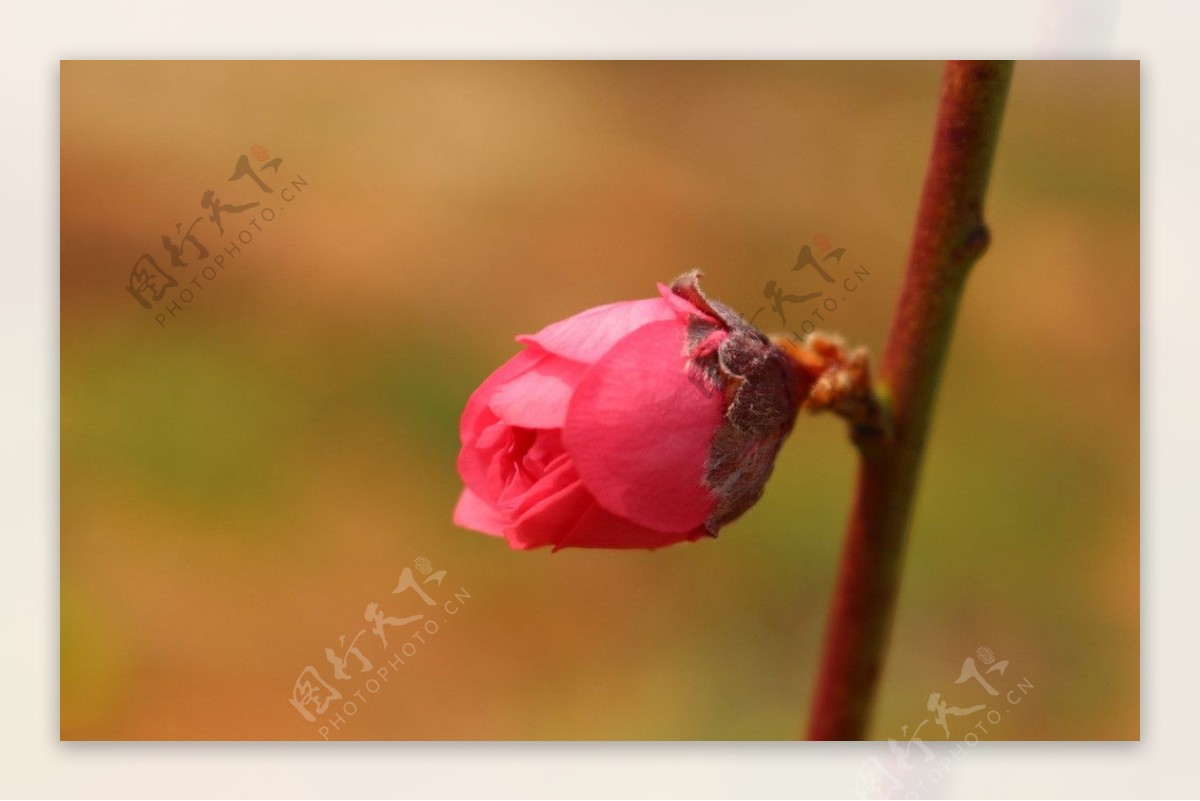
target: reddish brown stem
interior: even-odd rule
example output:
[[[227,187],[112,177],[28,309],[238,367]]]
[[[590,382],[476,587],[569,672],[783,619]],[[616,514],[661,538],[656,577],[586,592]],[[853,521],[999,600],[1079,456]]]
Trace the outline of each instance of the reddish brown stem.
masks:
[[[856,489],[826,636],[808,735],[812,740],[857,740],[865,736],[885,655],[899,586],[906,539],[931,412],[960,299],[970,267],[985,251],[990,237],[981,212],[1012,69],[1012,62],[950,62],[945,69],[935,134],[906,273],[881,364],[877,392],[890,413],[891,436],[856,437],[860,455]]]

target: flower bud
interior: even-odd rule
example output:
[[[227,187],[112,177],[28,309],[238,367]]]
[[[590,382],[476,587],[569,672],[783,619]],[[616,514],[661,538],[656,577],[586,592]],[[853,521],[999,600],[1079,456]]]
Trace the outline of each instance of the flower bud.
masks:
[[[460,426],[462,446],[457,466],[466,485],[453,516],[458,525],[505,538],[512,548],[555,547],[652,548],[713,535],[757,502],[813,379],[793,365],[787,354],[725,305],[705,298],[694,271],[659,289],[661,297],[599,306],[517,339],[525,348],[491,375],[469,398]]]

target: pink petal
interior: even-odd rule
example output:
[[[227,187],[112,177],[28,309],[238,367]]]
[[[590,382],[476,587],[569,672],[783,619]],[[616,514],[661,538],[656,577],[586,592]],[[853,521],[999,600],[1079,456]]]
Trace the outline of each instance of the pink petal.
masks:
[[[499,420],[489,405],[493,396],[508,382],[516,379],[553,357],[537,349],[520,351],[488,376],[469,398],[460,421],[460,439],[462,446],[457,461],[458,470],[466,486],[481,498],[497,498],[501,487],[493,475],[497,454],[512,446],[514,438],[511,427]]]
[[[682,532],[700,527],[711,510],[715,499],[703,484],[710,444],[722,420],[721,394],[706,394],[688,378],[684,348],[685,326],[674,320],[647,324],[619,342],[580,382],[571,401],[564,430],[564,443],[585,486],[607,511],[654,530]]]
[[[494,416],[489,409],[489,404],[492,397],[504,384],[517,378],[550,357],[536,350],[523,350],[515,355],[489,375],[469,398],[460,421],[460,441],[464,444],[473,441],[480,431],[490,423]]]
[[[567,532],[571,531],[583,514],[596,506],[596,502],[583,486],[576,473],[572,469],[559,475],[559,481],[546,485],[545,489],[552,489],[525,510],[514,523],[505,529],[505,535],[511,547],[519,549],[526,549],[556,544]]]
[[[457,460],[458,471],[467,487],[503,513],[508,513],[543,476],[559,465],[570,463],[561,441],[561,432],[556,429],[530,429],[512,426],[497,418],[490,409],[485,408],[479,418],[480,430],[474,440],[463,445]]]
[[[621,339],[641,327],[650,323],[676,319],[677,314],[673,305],[660,298],[618,302],[593,308],[547,326],[536,334],[518,336],[517,341],[527,344],[535,343],[544,350],[562,357],[587,364],[594,364]]]
[[[572,470],[561,474],[556,490],[528,508],[514,523],[504,530],[511,548],[529,549],[552,545],[555,551],[565,547],[627,549],[654,549],[678,542],[698,539],[707,535],[703,528],[687,532],[662,532],[647,528],[609,513],[598,505]]]
[[[522,454],[514,453],[505,461],[506,479],[493,504],[513,520],[531,505],[547,495],[556,491],[561,485],[577,479],[569,458],[558,442],[557,453],[541,456],[533,453],[537,446]],[[570,474],[567,478],[562,478],[563,473]],[[551,433],[558,437],[556,431]]]
[[[552,356],[547,356],[540,359],[527,371],[501,384],[490,398],[489,407],[502,419],[511,425],[534,429],[562,428],[565,420],[567,409],[573,389],[588,368],[586,364]]]
[[[475,494],[469,489],[464,489],[456,505],[453,515],[453,521],[456,525],[494,536],[503,536],[503,532],[507,522],[503,516]]]
[[[457,459],[457,469],[466,487],[481,498],[497,498],[504,482],[495,475],[495,465],[503,456],[503,452],[512,446],[513,437],[511,428],[498,419],[488,407],[484,406],[474,423],[481,428],[474,440],[464,442]]]
[[[566,547],[624,549],[654,549],[680,542],[697,540],[707,535],[703,528],[682,532],[664,532],[638,525],[632,521],[614,515],[594,503],[579,518],[571,529],[565,532],[554,548],[555,552]]]

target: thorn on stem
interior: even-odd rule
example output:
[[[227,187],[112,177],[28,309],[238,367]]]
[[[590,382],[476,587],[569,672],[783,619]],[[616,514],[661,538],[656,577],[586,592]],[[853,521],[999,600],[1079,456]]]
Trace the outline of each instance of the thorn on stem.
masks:
[[[969,231],[957,256],[961,262],[969,266],[982,257],[990,245],[991,239],[990,227],[980,219]]]

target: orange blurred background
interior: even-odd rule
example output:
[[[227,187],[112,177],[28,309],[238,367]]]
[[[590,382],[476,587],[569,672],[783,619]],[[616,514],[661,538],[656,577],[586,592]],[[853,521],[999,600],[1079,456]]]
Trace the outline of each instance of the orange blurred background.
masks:
[[[806,717],[852,482],[853,452],[835,420],[801,419],[762,501],[718,539],[651,552],[510,552],[502,541],[454,528],[458,413],[474,385],[517,349],[512,337],[597,304],[654,295],[654,283],[700,267],[707,291],[768,329],[799,326],[810,310],[789,306],[786,327],[763,297],[767,281],[811,291],[791,269],[803,245],[845,247],[837,277],[866,272],[818,327],[880,350],[900,280],[933,125],[941,65],[921,62],[63,62],[61,131],[61,737],[70,739],[792,739]],[[940,395],[915,518],[900,606],[872,736],[904,738],[925,719],[931,691],[962,707],[988,700],[975,683],[957,683],[964,660],[986,647],[1009,668],[987,677],[1006,689],[1024,678],[1033,686],[982,739],[1137,739],[1139,731],[1139,68],[1136,62],[1018,63],[987,204],[995,242],[971,279]],[[309,665],[343,695],[311,722],[288,700]],[[179,284],[145,310],[125,287],[143,252]],[[391,616],[426,614],[420,623],[388,629],[385,648],[363,616],[371,602]],[[160,241],[201,217],[193,231],[211,258],[186,245],[176,268]],[[422,585],[435,605],[393,590],[406,567],[419,582],[430,565],[446,577]],[[209,189],[226,205],[260,204],[222,215],[222,237],[200,203]],[[350,679],[337,680],[324,649],[340,654],[366,628],[346,666]],[[232,243],[241,246],[209,280],[202,268]],[[228,181],[243,154],[267,193],[247,174]],[[967,716],[949,720],[953,740],[975,725]]]

